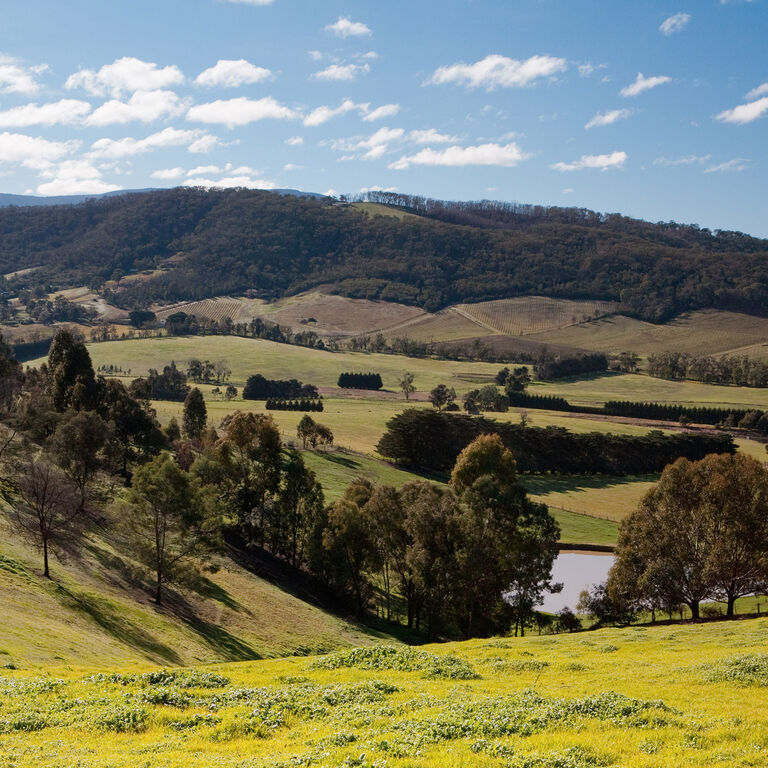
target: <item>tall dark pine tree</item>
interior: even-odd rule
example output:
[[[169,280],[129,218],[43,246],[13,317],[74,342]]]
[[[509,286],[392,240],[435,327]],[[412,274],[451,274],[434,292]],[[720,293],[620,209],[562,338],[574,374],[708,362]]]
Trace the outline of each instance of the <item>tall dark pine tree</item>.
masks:
[[[99,403],[99,389],[89,354],[83,342],[76,339],[69,331],[61,330],[56,334],[49,352],[48,361],[51,385],[51,395],[55,409],[61,413],[71,406],[77,410],[94,410]]]
[[[207,420],[207,409],[201,391],[197,388],[193,388],[187,396],[184,403],[183,424],[185,434],[191,439],[200,439],[205,429]]]

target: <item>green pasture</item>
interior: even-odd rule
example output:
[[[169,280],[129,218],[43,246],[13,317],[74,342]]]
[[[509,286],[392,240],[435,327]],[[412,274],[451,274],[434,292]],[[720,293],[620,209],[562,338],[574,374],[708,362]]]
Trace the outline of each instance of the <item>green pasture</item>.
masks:
[[[768,389],[713,385],[694,382],[683,382],[669,381],[638,374],[607,373],[578,379],[553,382],[535,382],[529,389],[530,394],[555,395],[563,397],[573,404],[599,406],[610,400],[623,400],[666,403],[690,406],[703,405],[726,408],[753,408],[768,411]]]
[[[73,669],[54,664],[42,671],[2,670],[3,709],[0,715],[0,764],[6,768],[105,768],[188,768],[286,768],[293,766],[419,768],[645,768],[734,766],[762,768],[768,748],[767,619],[601,630],[585,633],[483,639],[411,649],[399,647],[333,653],[327,656],[220,664],[189,669],[113,668]]]
[[[182,368],[191,359],[226,360],[232,370],[231,382],[240,387],[250,375],[260,373],[268,378],[283,379],[293,378],[322,387],[335,387],[341,372],[377,372],[381,374],[385,389],[400,393],[398,382],[404,371],[414,372],[416,389],[427,392],[441,382],[455,387],[457,392],[464,392],[480,383],[487,383],[499,370],[500,364],[459,362],[412,358],[395,355],[358,352],[333,352],[277,343],[264,340],[225,336],[204,336],[200,337],[167,337],[104,342],[89,344],[88,349],[95,367],[106,364],[120,365],[124,370],[130,369],[133,376],[145,375],[150,367],[160,369],[173,360]]]

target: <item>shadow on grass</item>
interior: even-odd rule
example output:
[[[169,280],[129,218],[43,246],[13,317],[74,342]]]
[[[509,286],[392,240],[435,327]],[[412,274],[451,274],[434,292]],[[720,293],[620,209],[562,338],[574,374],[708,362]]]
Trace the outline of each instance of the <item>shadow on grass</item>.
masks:
[[[193,607],[179,593],[172,593],[167,596],[165,603],[183,623],[193,631],[215,652],[225,661],[244,661],[261,659],[261,655],[245,642],[222,627],[207,621],[199,616]]]
[[[545,496],[550,493],[595,490],[615,488],[641,482],[657,482],[659,478],[658,474],[646,475],[613,476],[601,475],[523,475],[519,476],[520,482],[530,494]]]
[[[361,467],[361,463],[345,455],[337,453],[318,453],[317,456],[331,462],[345,467],[349,469],[358,469]]]
[[[69,608],[89,616],[95,623],[120,642],[144,654],[147,659],[157,663],[168,663],[180,665],[184,662],[173,649],[163,644],[145,630],[129,621],[120,609],[108,600],[91,594],[73,592],[60,585],[56,585],[56,596]]]

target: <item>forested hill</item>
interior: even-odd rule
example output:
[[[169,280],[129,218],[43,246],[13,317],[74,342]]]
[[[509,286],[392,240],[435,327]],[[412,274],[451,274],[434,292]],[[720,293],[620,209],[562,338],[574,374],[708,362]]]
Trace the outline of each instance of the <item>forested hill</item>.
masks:
[[[123,306],[143,306],[154,300],[181,300],[240,293],[253,288],[265,295],[285,295],[324,284],[347,296],[377,298],[414,304],[433,310],[450,304],[529,294],[622,301],[626,312],[659,322],[686,310],[711,307],[763,314],[768,306],[768,241],[733,232],[715,232],[673,224],[652,224],[616,215],[606,216],[583,210],[483,203],[453,204],[395,195],[381,197],[380,202],[417,215],[379,216],[333,200],[250,190],[210,190],[181,188],[90,200],[78,205],[0,209],[0,273],[38,266],[26,279],[52,288],[84,284],[96,287],[139,271],[156,270],[142,279],[121,281],[113,298]]]

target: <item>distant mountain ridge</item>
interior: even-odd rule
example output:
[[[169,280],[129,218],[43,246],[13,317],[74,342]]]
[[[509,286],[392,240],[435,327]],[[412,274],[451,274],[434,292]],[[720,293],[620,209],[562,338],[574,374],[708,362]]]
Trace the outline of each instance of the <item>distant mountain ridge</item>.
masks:
[[[709,308],[768,315],[768,242],[739,232],[714,231],[672,222],[651,223],[614,214],[600,214],[585,209],[519,205],[493,202],[455,203],[401,195],[377,195],[378,207],[298,192],[178,187],[174,189],[107,196],[72,205],[0,208],[0,275],[36,266],[36,271],[16,279],[29,285],[43,283],[52,288],[82,286],[105,288],[108,299],[126,308],[258,291],[261,296],[284,296],[320,287],[346,296],[394,301],[434,310],[454,304],[531,295],[619,302],[621,312],[659,323],[686,311]],[[384,206],[414,215],[375,215]]]
[[[18,207],[64,205],[76,205],[91,199],[101,199],[101,198],[160,191],[158,188],[146,188],[142,189],[118,190],[97,194],[81,194],[57,196],[43,196],[7,193],[0,193],[0,207],[18,206]],[[322,194],[291,189],[275,189],[274,192],[283,195],[307,196],[317,198],[326,197]]]

